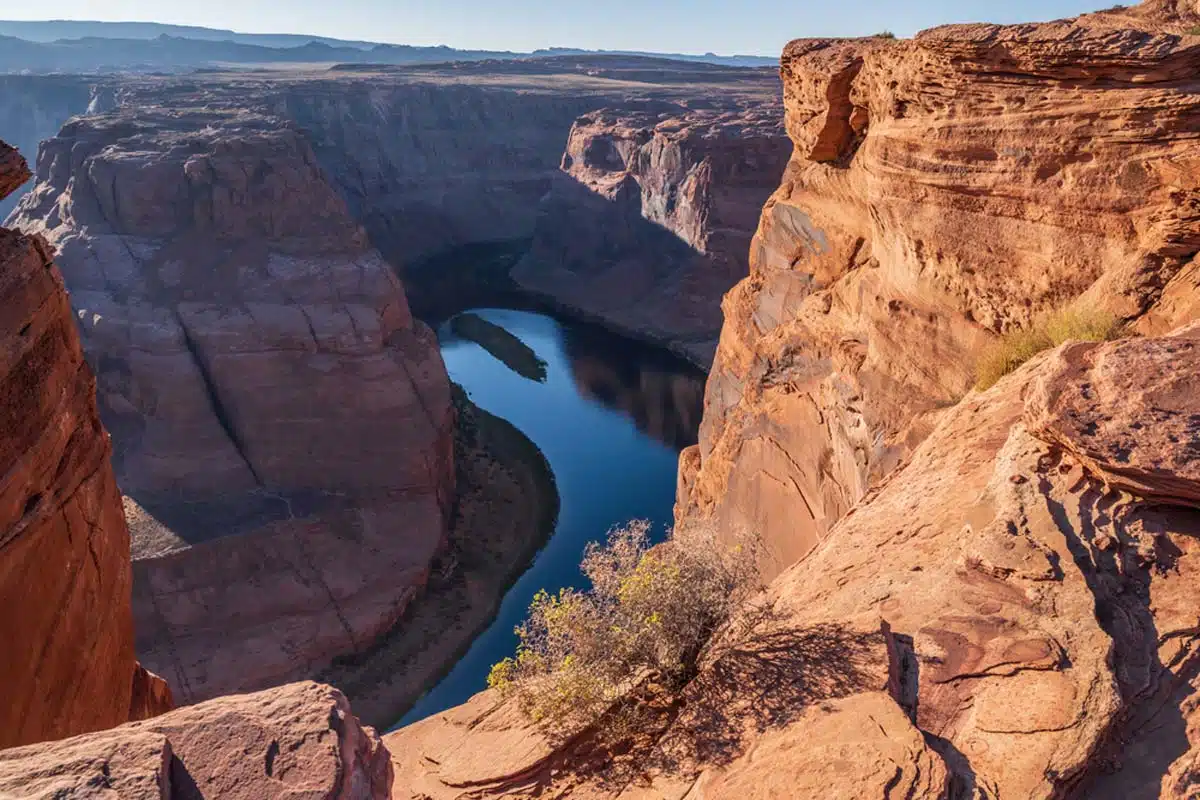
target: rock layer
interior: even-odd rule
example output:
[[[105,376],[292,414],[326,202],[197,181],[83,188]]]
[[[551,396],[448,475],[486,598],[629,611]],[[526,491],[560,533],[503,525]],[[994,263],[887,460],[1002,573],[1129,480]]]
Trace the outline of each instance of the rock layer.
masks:
[[[1028,324],[1038,314],[1074,303],[1085,309],[1106,308],[1144,332],[1164,333],[1195,315],[1196,253],[1200,248],[1200,169],[1193,144],[1200,106],[1191,78],[1200,62],[1200,37],[1183,33],[1196,24],[1195,12],[1158,4],[1034,26],[965,25],[927,30],[912,40],[799,40],[786,47],[782,63],[788,132],[797,147],[778,191],[766,204],[751,252],[751,275],[724,300],[726,320],[709,388],[700,445],[682,460],[679,519],[713,516],[723,524],[759,531],[773,551],[772,572],[809,552],[837,521],[928,434],[934,416],[958,400],[973,382],[972,366],[981,349],[1001,331]]]
[[[109,463],[110,444],[97,415],[94,376],[85,362],[61,277],[43,240],[0,227],[0,427],[4,432],[0,461],[0,635],[7,653],[0,664],[0,748],[93,731],[170,709],[170,694],[161,681],[142,670],[135,659],[130,594],[129,537],[114,476]],[[18,153],[0,141],[0,197],[20,186],[30,174]]]
[[[24,200],[15,218],[28,230],[41,232],[58,251],[91,362],[98,372],[101,413],[116,442],[114,465],[131,514],[138,565],[135,598],[139,649],[156,670],[168,675],[184,703],[311,675],[338,654],[360,650],[394,623],[425,579],[429,562],[443,541],[453,486],[449,384],[432,331],[412,319],[399,281],[353,220],[303,137],[276,119],[237,109],[183,112],[180,104],[169,113],[143,107],[75,120],[43,148],[36,190]]]
[[[111,795],[132,800],[170,800],[203,797],[240,798],[321,798],[325,800],[361,800],[390,798],[392,771],[388,753],[373,729],[360,725],[343,695],[330,687],[312,683],[300,683],[256,694],[223,698],[170,713],[155,719],[45,745],[0,751],[0,795],[17,797],[80,798]]]
[[[718,299],[747,273],[746,253],[762,205],[777,185],[792,149],[784,133],[778,101],[719,98],[716,102],[673,103],[661,101],[597,111],[575,120],[562,161],[563,176],[543,201],[530,253],[512,274],[519,285],[624,332],[669,346],[707,370],[711,363],[721,324]]]

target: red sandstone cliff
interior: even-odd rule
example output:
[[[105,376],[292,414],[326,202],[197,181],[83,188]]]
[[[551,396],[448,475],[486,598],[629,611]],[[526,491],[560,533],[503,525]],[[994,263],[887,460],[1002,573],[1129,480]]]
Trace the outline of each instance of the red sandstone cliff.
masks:
[[[751,252],[751,275],[724,300],[726,322],[709,386],[700,446],[682,458],[679,518],[709,517],[760,533],[774,552],[774,570],[801,557],[928,433],[939,410],[954,404],[972,384],[974,359],[995,334],[1076,300],[1088,307],[1107,307],[1145,332],[1164,332],[1196,314],[1200,236],[1200,170],[1194,132],[1200,123],[1200,97],[1193,84],[1200,61],[1200,37],[1181,34],[1196,22],[1160,4],[1046,24],[949,26],[920,33],[914,40],[799,40],[787,46],[782,63],[788,131],[797,147],[779,189],[767,203]]]
[[[0,609],[0,637],[5,655],[0,660],[0,748],[74,735],[161,713],[171,707],[170,693],[161,680],[145,672],[135,659],[130,593],[129,537],[114,476],[109,463],[110,444],[96,411],[93,374],[84,360],[62,280],[43,241],[0,227],[0,429]],[[30,177],[23,158],[0,141],[0,199]]]
[[[1200,322],[1164,338],[1131,338],[1103,345],[1074,343],[1040,356],[984,394],[974,393],[946,413],[911,458],[854,508],[809,555],[783,572],[760,599],[759,622],[714,644],[681,697],[658,701],[644,733],[600,748],[593,730],[562,744],[547,741],[517,709],[484,692],[465,705],[384,737],[396,760],[396,797],[453,800],[469,797],[674,798],[1011,798],[1194,798],[1200,737],[1200,654],[1194,603],[1200,577]]]

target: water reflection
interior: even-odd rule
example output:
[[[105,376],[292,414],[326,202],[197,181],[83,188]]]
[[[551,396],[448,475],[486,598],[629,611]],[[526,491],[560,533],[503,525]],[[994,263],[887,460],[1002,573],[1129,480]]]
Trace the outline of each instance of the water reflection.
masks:
[[[581,394],[631,419],[640,431],[679,451],[696,443],[703,407],[706,375],[692,365],[668,353],[642,346],[589,327],[575,327],[564,329],[564,347],[576,384]]]
[[[651,520],[656,538],[664,536],[673,518],[679,449],[696,441],[703,390],[703,375],[685,362],[651,348],[586,327],[562,322],[544,314],[504,309],[476,309],[469,312],[519,339],[545,367],[545,381],[527,380],[477,342],[456,333],[453,323],[441,325],[438,333],[447,370],[477,405],[515,425],[541,450],[554,474],[561,503],[555,531],[529,568],[503,598],[496,619],[475,641],[445,678],[421,698],[400,724],[407,724],[462,703],[484,688],[491,665],[516,651],[514,627],[522,621],[535,592],[585,584],[578,566],[588,543],[602,539],[610,528],[636,518]]]

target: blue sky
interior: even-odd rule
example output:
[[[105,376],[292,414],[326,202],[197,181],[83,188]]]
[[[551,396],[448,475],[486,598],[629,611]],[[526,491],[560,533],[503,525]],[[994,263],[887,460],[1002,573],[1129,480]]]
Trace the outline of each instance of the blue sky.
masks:
[[[665,52],[707,52],[776,55],[789,39],[805,36],[864,35],[888,29],[903,37],[936,24],[965,21],[1011,22],[1053,19],[1113,5],[1110,1],[1068,0],[834,0],[820,3],[802,0],[428,0],[96,0],[58,0],[47,6],[25,2],[0,10],[0,19],[44,19],[47,10],[59,19],[149,21],[197,25],[263,33],[308,33],[334,37],[414,44],[444,44],[465,48],[527,50],[550,46],[645,50]]]

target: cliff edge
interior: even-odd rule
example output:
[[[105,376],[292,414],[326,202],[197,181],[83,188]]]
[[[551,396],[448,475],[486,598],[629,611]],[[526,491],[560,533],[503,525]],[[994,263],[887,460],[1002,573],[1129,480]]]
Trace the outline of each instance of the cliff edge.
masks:
[[[6,654],[0,662],[0,748],[74,735],[161,713],[171,707],[170,691],[162,681],[141,668],[135,657],[128,534],[116,482],[109,461],[110,443],[97,414],[93,373],[85,362],[63,282],[43,240],[0,227],[0,428],[5,432],[0,449],[0,635]],[[0,141],[0,198],[8,195],[30,177],[23,158]]]

